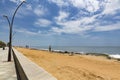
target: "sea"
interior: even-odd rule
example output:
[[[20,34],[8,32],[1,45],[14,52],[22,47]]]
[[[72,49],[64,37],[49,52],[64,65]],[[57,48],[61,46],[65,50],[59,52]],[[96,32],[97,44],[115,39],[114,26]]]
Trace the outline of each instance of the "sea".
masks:
[[[120,58],[120,46],[51,46],[52,50],[57,51],[65,51],[79,53],[84,53],[82,54],[87,53],[94,53],[99,54],[100,53],[107,54],[114,57],[119,58]],[[33,48],[43,50],[48,50],[49,46],[31,46],[31,48]]]

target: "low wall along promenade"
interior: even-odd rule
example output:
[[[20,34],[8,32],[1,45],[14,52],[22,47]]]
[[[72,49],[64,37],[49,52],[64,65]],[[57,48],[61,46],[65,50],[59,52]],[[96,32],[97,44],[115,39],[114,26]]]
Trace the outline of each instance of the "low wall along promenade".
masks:
[[[42,68],[38,66],[38,65],[34,63],[30,60],[27,58],[22,54],[15,49],[13,48],[12,52],[13,50],[13,56],[15,64],[17,76],[18,80],[58,80]]]

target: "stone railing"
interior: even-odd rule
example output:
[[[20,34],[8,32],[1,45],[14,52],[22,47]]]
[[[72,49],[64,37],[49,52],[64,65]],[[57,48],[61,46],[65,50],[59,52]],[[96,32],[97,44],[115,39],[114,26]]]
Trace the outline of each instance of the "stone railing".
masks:
[[[26,57],[21,53],[17,51],[17,50],[13,48],[12,52],[13,50],[13,56],[15,64],[17,76],[18,80],[58,80],[42,68],[38,66],[38,65],[34,63]]]

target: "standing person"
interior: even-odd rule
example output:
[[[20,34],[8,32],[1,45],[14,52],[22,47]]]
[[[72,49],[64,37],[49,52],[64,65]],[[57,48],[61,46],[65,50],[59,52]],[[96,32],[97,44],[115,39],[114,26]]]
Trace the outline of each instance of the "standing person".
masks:
[[[29,46],[27,45],[24,47],[29,48]]]
[[[51,45],[49,45],[49,50],[51,53]]]

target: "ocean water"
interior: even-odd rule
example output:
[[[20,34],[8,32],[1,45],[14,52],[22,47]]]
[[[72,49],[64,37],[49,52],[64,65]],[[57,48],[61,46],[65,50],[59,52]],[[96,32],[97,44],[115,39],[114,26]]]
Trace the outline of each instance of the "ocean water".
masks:
[[[120,46],[51,46],[52,50],[66,51],[71,52],[84,53],[102,53],[112,55],[120,55]],[[46,49],[47,51],[48,47],[49,46],[32,46],[32,48],[41,49]]]

